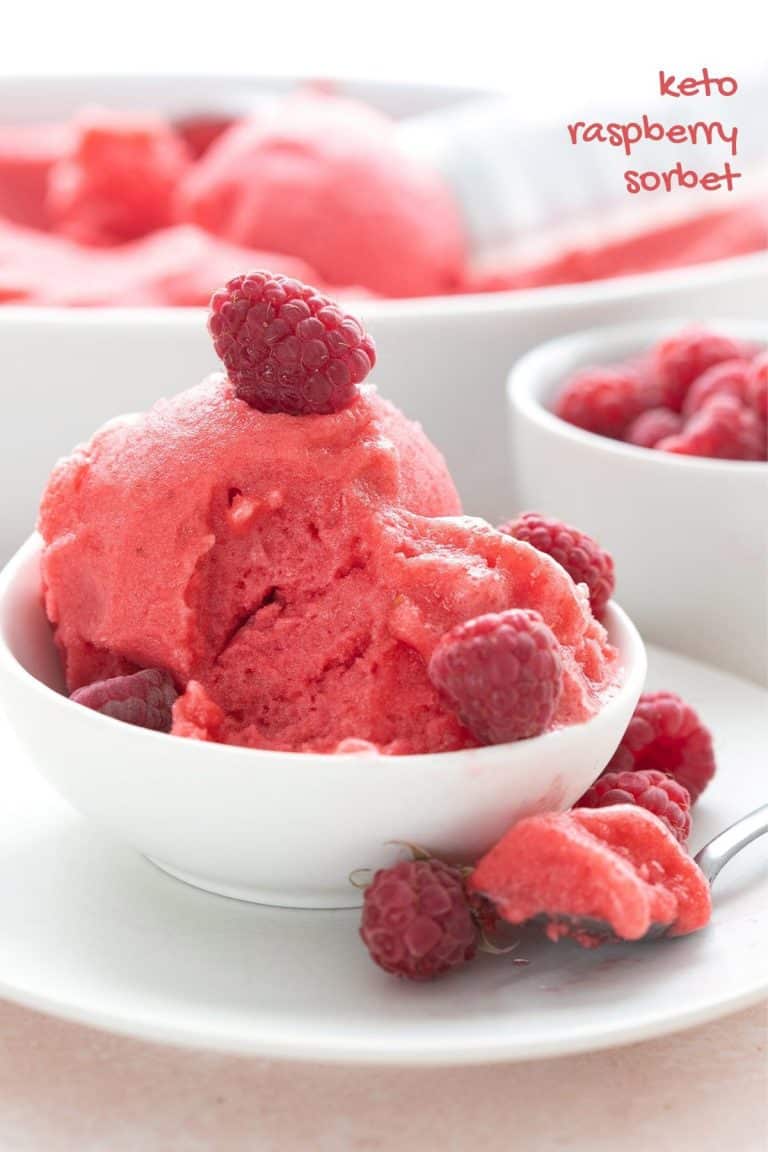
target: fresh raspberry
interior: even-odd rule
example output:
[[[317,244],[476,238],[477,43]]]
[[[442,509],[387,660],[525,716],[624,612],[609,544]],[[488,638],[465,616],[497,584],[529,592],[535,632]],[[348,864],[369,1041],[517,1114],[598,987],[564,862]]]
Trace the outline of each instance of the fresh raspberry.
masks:
[[[689,328],[659,343],[653,353],[663,404],[675,411],[681,411],[690,385],[707,369],[720,362],[740,357],[743,352],[736,342],[729,338],[698,328]]]
[[[562,419],[585,430],[611,438],[620,438],[629,424],[643,411],[655,403],[654,394],[648,383],[634,368],[608,367],[587,368],[568,380],[556,401],[555,412]]]
[[[615,587],[613,559],[593,538],[561,522],[530,511],[500,526],[499,530],[528,543],[541,552],[547,553],[561,565],[576,583],[585,583],[588,588],[592,611],[597,618],[601,618]]]
[[[763,459],[765,455],[765,428],[752,410],[743,405],[731,395],[716,395],[686,421],[681,432],[677,435],[664,438],[656,445],[659,450],[682,455],[746,461]]]
[[[683,424],[682,417],[677,413],[666,407],[656,407],[642,413],[631,423],[626,431],[625,440],[634,445],[650,449],[654,448],[664,438],[678,434],[682,428]]]
[[[261,270],[234,278],[212,296],[209,328],[216,352],[224,364],[238,396],[262,412],[294,414],[325,414],[339,411],[354,401],[358,387],[375,364],[375,345],[360,323],[321,294],[296,280]]]
[[[392,867],[377,871],[372,882],[365,890],[360,934],[373,960],[388,973],[414,980],[424,981],[465,964],[474,957],[479,939],[479,929],[473,917],[465,890],[461,870],[434,858],[400,862]]]
[[[768,422],[768,350],[754,359],[751,365],[747,391],[748,400],[757,415],[764,423]]]
[[[456,626],[442,637],[432,653],[428,670],[431,681],[479,744],[499,744],[538,735],[548,727],[555,713],[562,689],[562,668],[558,642],[537,611],[511,608],[503,613],[482,615]]]
[[[49,178],[48,205],[56,230],[83,244],[110,245],[135,240],[172,223],[174,193],[191,160],[185,144],[165,122],[149,116],[119,116],[113,112],[91,110],[77,124],[73,150],[54,165]]]
[[[169,732],[172,724],[172,708],[177,696],[172,678],[166,671],[158,669],[146,669],[133,674],[95,682],[72,693],[71,699],[80,704],[127,723],[158,731]]]
[[[596,808],[619,804],[636,804],[648,810],[664,822],[679,842],[685,843],[689,837],[691,826],[690,808],[691,804],[690,795],[685,787],[671,777],[657,770],[619,772],[605,771],[573,807],[580,808]]]
[[[671,777],[685,788],[690,795],[691,803],[695,803],[715,773],[716,765],[711,735],[692,707],[673,692],[661,691],[642,695],[620,744],[606,768],[606,773],[619,773],[641,771],[652,769]]]
[[[748,404],[748,386],[751,366],[748,360],[741,358],[724,361],[709,368],[694,381],[687,392],[683,406],[683,415],[688,418],[701,409],[715,396],[726,395],[733,397],[744,406]]]

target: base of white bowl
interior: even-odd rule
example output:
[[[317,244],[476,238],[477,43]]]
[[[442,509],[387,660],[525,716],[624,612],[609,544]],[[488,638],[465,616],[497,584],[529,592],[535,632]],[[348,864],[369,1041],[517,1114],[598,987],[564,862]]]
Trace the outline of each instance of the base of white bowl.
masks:
[[[362,892],[350,885],[351,892],[339,890],[317,893],[299,890],[291,891],[225,884],[219,881],[195,875],[167,864],[157,858],[146,856],[147,860],[163,872],[184,883],[212,894],[246,902],[270,906],[297,909],[334,910],[360,907],[362,903]]]

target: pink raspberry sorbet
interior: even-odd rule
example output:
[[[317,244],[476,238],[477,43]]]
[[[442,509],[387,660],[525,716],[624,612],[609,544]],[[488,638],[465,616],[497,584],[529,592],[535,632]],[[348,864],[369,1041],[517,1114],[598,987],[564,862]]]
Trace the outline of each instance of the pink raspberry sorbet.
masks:
[[[197,387],[160,403],[140,417],[113,421],[56,467],[43,498],[39,525],[45,544],[42,566],[47,609],[63,657],[70,691],[98,680],[147,668],[166,669],[182,694],[174,707],[174,733],[258,748],[332,752],[344,741],[366,741],[387,753],[434,752],[472,746],[475,741],[429,680],[428,661],[441,635],[462,621],[514,607],[536,609],[555,637],[563,670],[562,690],[551,727],[577,723],[595,714],[617,681],[616,654],[591,612],[586,594],[552,558],[478,520],[463,516],[446,464],[421,430],[365,384],[352,404],[335,414],[298,416],[261,412],[238,398],[226,376],[216,373]]]

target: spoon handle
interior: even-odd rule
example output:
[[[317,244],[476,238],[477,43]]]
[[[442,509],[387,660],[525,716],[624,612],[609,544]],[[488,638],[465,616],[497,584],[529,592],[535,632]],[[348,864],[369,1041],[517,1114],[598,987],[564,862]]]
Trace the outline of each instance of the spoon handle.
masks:
[[[695,857],[695,861],[702,871],[711,885],[725,864],[745,846],[768,831],[768,803],[745,816],[717,835],[703,847]]]

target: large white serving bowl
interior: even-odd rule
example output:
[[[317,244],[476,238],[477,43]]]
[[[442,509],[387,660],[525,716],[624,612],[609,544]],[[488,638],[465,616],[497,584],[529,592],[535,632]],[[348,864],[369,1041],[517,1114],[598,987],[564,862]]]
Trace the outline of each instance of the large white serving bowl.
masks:
[[[266,752],[199,742],[132,727],[75,704],[61,693],[61,670],[42,603],[39,566],[40,542],[33,536],[0,575],[0,692],[12,726],[43,774],[72,805],[177,877],[212,891],[259,902],[298,907],[345,907],[359,903],[360,893],[348,880],[354,870],[390,864],[402,850],[392,841],[420,844],[455,861],[472,862],[521,815],[569,807],[597,777],[617,746],[642,690],[647,667],[644,646],[629,618],[613,603],[608,609],[608,634],[619,649],[621,668],[617,692],[590,721],[514,744],[440,754],[394,757]]]
[[[467,512],[498,522],[512,512],[506,430],[505,382],[511,363],[540,342],[569,332],[632,320],[659,321],[675,313],[704,321],[723,312],[753,318],[768,315],[768,261],[762,254],[691,269],[635,278],[514,293],[405,301],[362,301],[356,309],[377,341],[378,358],[373,377],[381,392],[419,422],[444,453]],[[7,559],[34,527],[37,502],[53,463],[115,414],[147,408],[159,398],[193,386],[218,365],[205,328],[205,313],[198,309],[37,309],[0,307],[1,395],[4,407],[0,427],[0,491],[15,493],[0,515],[0,563]]]
[[[684,326],[684,321],[668,320],[662,324],[591,330],[546,343],[521,359],[510,374],[508,392],[515,511],[533,509],[557,516],[594,535],[615,556],[618,594],[647,639],[710,662],[764,684],[768,683],[768,463],[683,457],[640,448],[586,432],[559,419],[550,409],[558,390],[569,375],[587,365],[617,362],[646,350],[662,336]],[[768,325],[713,322],[712,328],[752,342],[768,343]]]
[[[531,347],[551,337],[597,325],[661,319],[673,313],[702,319],[725,314],[757,319],[768,314],[768,252],[688,268],[584,284],[480,295],[406,300],[363,300],[358,309],[377,341],[379,355],[374,377],[381,391],[421,423],[445,454],[467,510],[495,521],[510,514],[510,498],[506,454],[504,384],[511,363]],[[3,417],[0,421],[0,492],[15,492],[0,518],[0,563],[23,542],[34,522],[37,498],[54,460],[116,413],[138,410],[198,382],[216,363],[205,329],[202,309],[54,309],[8,306],[0,308]],[[294,87],[302,78],[214,76],[0,78],[0,121],[66,118],[84,104],[101,103],[114,107],[159,109],[171,115],[245,110],[264,92]],[[482,93],[447,87],[339,81],[339,91],[366,100],[395,117],[426,112]]]

